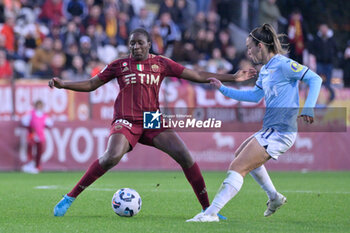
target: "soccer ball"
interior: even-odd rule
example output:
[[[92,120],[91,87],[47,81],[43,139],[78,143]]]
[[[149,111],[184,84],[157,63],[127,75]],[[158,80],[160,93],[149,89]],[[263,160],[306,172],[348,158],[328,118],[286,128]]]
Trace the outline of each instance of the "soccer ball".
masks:
[[[141,209],[141,207],[142,203],[141,198],[137,191],[133,189],[127,188],[123,188],[116,191],[117,192],[113,195],[112,202],[112,208],[115,213],[120,216],[127,217],[131,217],[136,215]]]

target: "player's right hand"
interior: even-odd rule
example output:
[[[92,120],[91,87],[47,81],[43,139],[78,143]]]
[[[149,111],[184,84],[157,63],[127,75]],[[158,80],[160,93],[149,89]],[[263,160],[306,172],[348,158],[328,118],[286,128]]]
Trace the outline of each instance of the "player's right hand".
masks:
[[[63,82],[60,78],[56,77],[52,78],[48,83],[48,86],[51,88],[55,87],[59,89],[63,88]]]
[[[222,85],[221,81],[217,80],[219,79],[213,78],[208,78],[209,82],[210,80],[210,84],[211,84],[217,88],[218,90]]]

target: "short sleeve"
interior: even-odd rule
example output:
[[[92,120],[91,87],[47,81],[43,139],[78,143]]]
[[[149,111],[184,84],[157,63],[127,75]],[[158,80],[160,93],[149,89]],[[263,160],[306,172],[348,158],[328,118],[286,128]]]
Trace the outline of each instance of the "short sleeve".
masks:
[[[164,57],[162,57],[163,63],[165,67],[165,72],[164,76],[175,77],[180,77],[180,76],[185,68],[185,67],[178,63],[168,58]]]
[[[116,61],[105,66],[98,75],[99,79],[104,82],[108,82],[117,77],[118,77],[117,66],[118,63]]]
[[[285,77],[290,80],[302,80],[304,76],[308,69],[308,67],[302,65],[292,60],[287,61],[289,62],[283,62],[282,65],[282,71]]]

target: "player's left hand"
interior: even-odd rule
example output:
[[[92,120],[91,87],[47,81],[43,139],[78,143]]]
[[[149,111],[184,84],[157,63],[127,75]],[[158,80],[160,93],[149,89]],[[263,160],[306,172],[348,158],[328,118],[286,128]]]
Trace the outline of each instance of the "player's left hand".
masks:
[[[254,78],[257,76],[257,72],[254,68],[250,68],[247,70],[241,70],[237,71],[234,75],[234,80],[238,82],[241,82],[249,79]]]
[[[311,116],[305,115],[302,115],[298,116],[298,118],[302,118],[304,122],[311,124],[314,122],[314,118]]]

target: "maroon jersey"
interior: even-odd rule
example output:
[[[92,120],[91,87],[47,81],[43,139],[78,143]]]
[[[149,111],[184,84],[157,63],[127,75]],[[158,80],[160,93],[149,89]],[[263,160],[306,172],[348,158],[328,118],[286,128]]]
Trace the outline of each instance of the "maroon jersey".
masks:
[[[103,69],[98,75],[101,81],[106,82],[116,78],[120,87],[120,91],[114,104],[114,114],[113,119],[125,119],[131,121],[138,121],[143,119],[143,111],[157,111],[159,108],[159,102],[158,97],[161,83],[166,76],[179,77],[185,68],[181,65],[167,58],[150,54],[147,60],[141,61],[137,61],[130,57],[128,58],[115,60]]]

